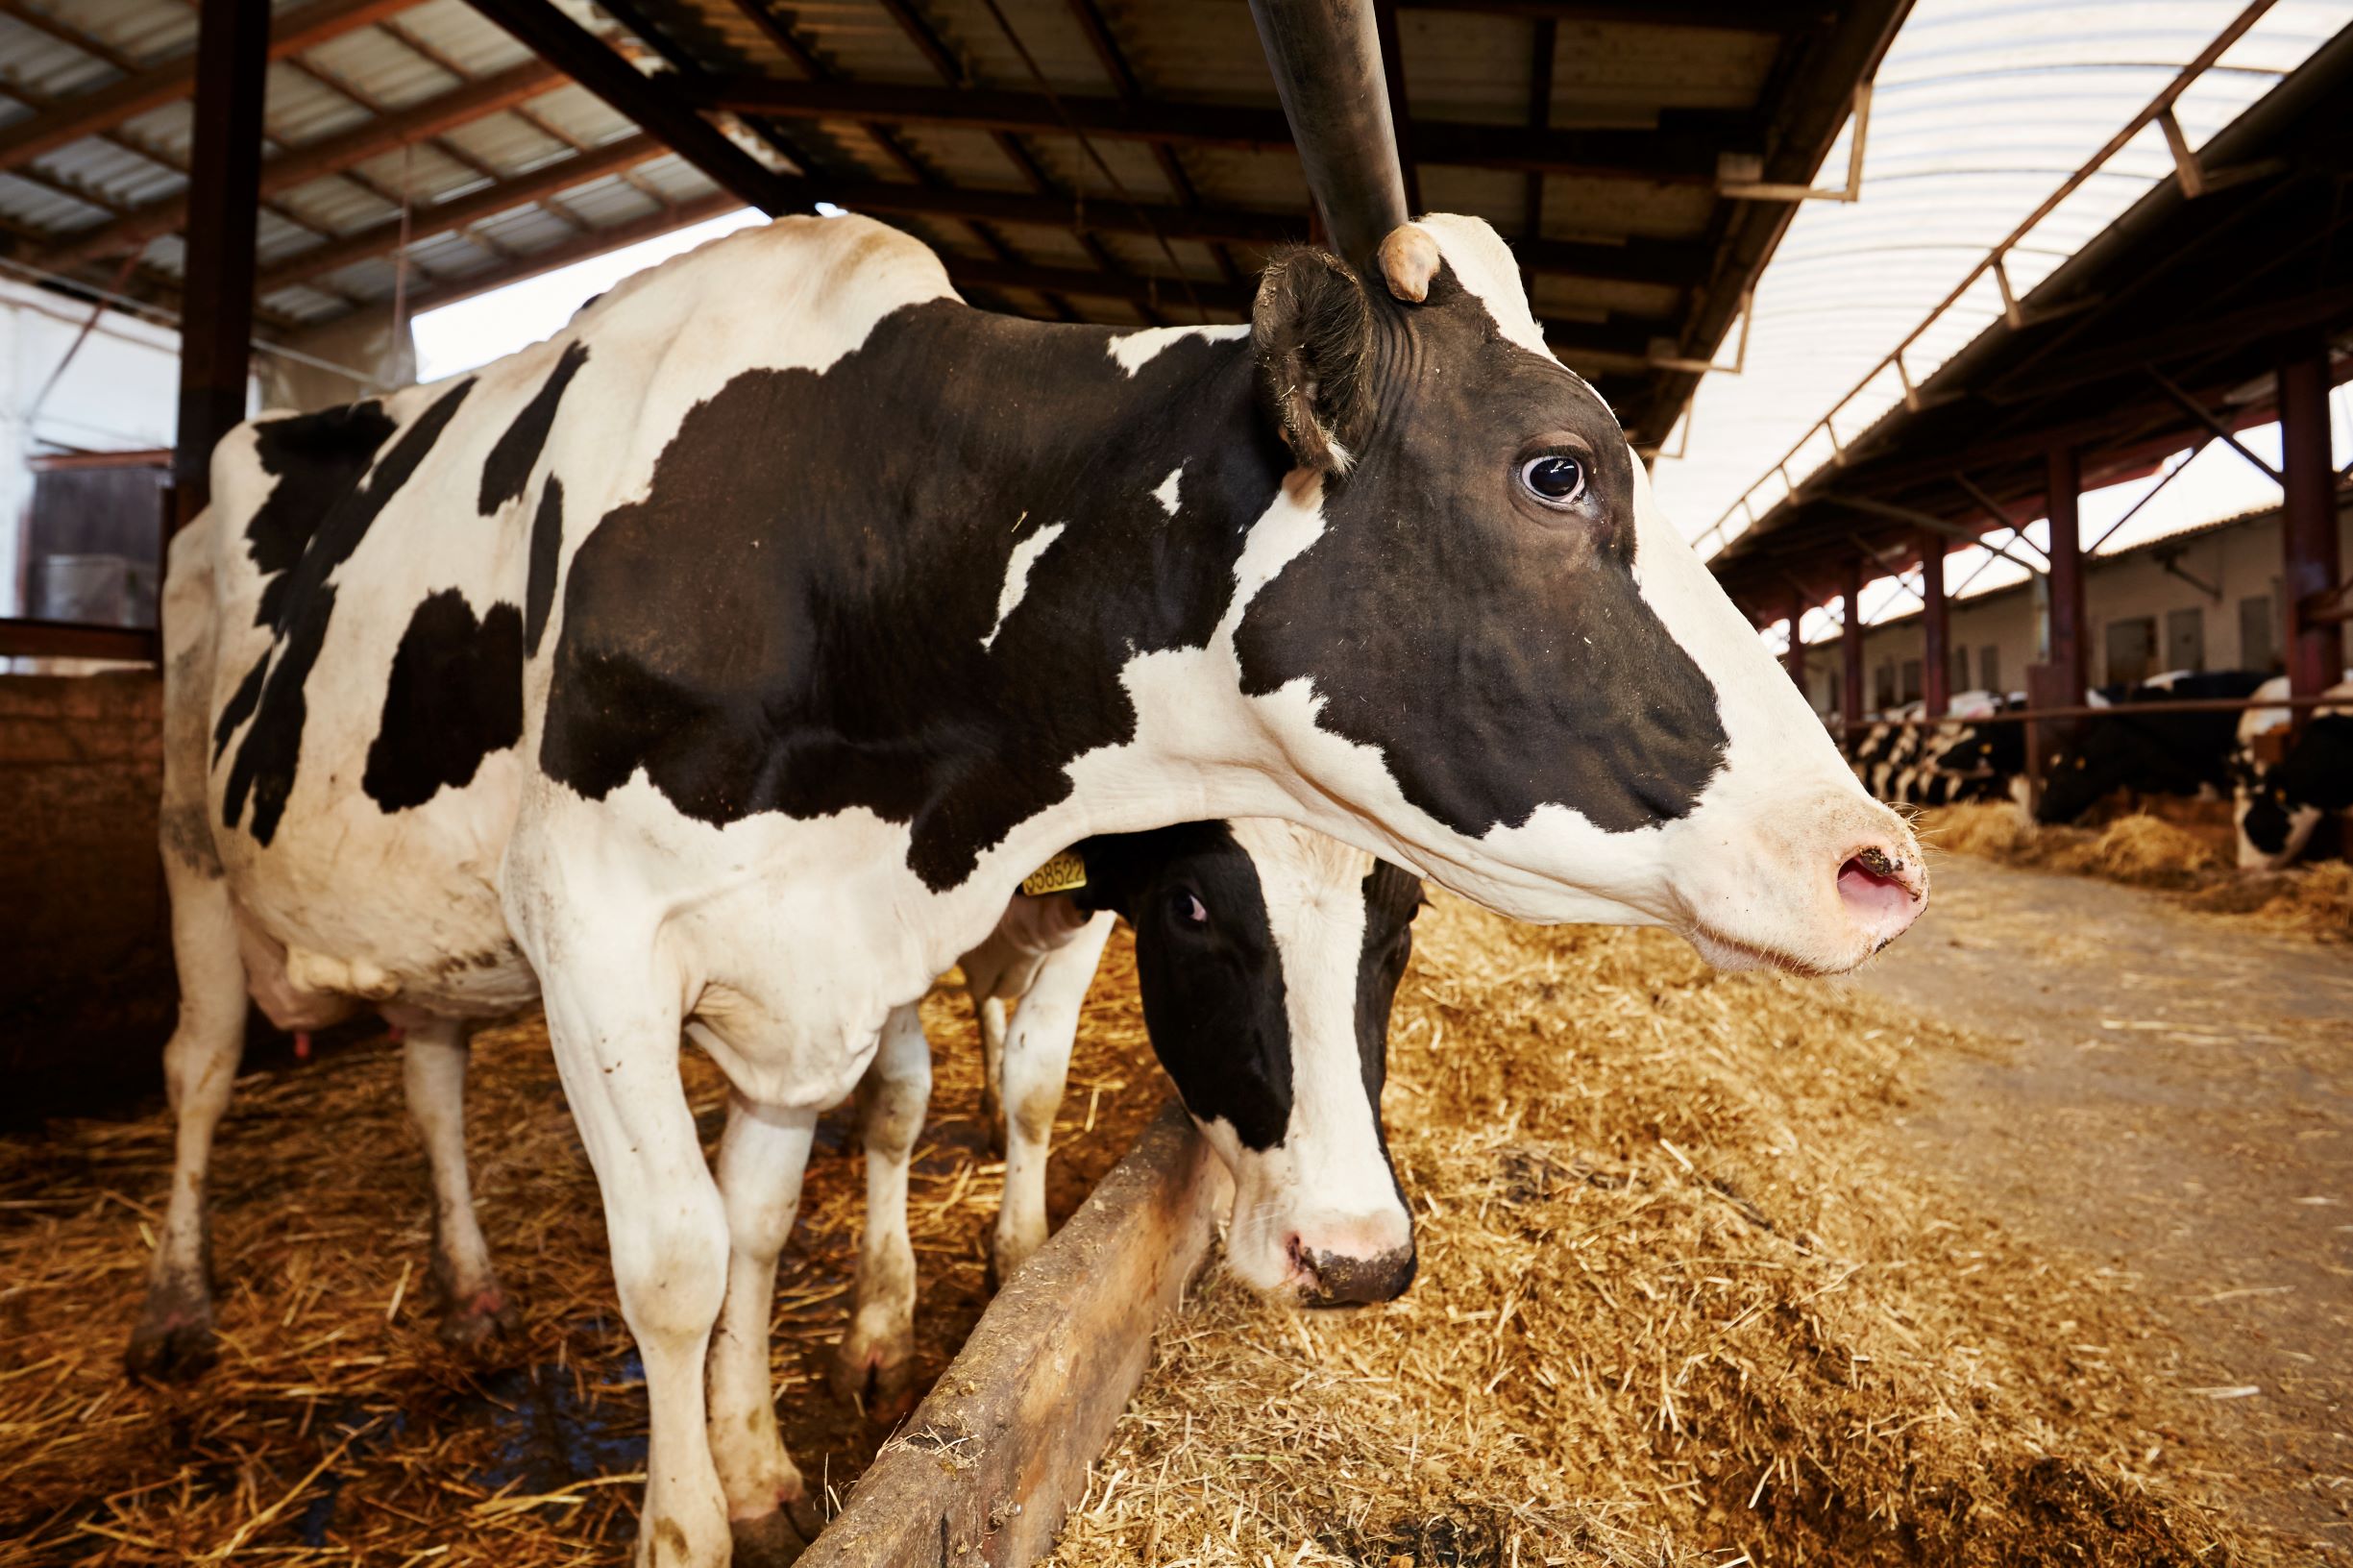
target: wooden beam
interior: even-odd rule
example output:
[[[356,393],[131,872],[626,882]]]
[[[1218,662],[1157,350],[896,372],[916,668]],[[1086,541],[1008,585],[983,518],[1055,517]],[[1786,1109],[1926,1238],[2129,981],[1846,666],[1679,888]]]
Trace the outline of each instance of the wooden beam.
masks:
[[[730,75],[712,79],[699,101],[701,108],[787,119],[865,121],[1065,136],[1073,125],[1091,137],[1183,146],[1262,150],[1294,145],[1288,123],[1281,112],[1245,107],[1056,94],[1062,111],[1044,94],[841,82],[790,82]],[[1730,118],[1708,111],[1673,111],[1656,130],[1553,130],[1418,119],[1409,128],[1418,161],[1675,184],[1715,184],[1718,156],[1748,139]]]
[[[153,629],[96,625],[38,620],[0,619],[0,657],[49,657],[157,662],[159,657],[159,635]]]
[[[2281,589],[2285,605],[2286,665],[2293,697],[2315,696],[2341,680],[2345,647],[2343,624],[2311,616],[2340,585],[2341,572],[2336,478],[2331,456],[2330,350],[2326,340],[2316,335],[2281,360],[2276,374],[2283,453],[2282,560]]]
[[[650,77],[547,0],[468,0],[474,9],[684,159],[719,185],[772,215],[808,208],[821,192],[808,181],[771,171],[686,103],[675,79]]]
[[[485,293],[744,208],[744,204],[730,192],[716,192],[611,227],[593,230],[542,250],[527,253],[476,273],[451,278],[430,289],[410,294],[408,305],[413,315]]]
[[[103,133],[137,115],[188,95],[194,88],[198,66],[195,53],[165,64],[133,74],[0,130],[0,171],[12,169],[83,137]],[[270,61],[284,59],[414,7],[422,0],[317,0],[276,19],[267,47]]]
[[[637,135],[436,205],[417,208],[409,214],[407,235],[410,243],[450,232],[667,155],[672,150],[651,136]],[[403,225],[397,217],[281,260],[262,273],[259,289],[265,294],[308,281],[355,262],[391,252],[402,242]]]
[[[1142,275],[1010,263],[986,262],[943,256],[950,279],[960,285],[993,289],[1016,288],[1036,292],[1123,300],[1141,306],[1171,306],[1187,300],[1186,284],[1169,278],[1156,279]],[[1191,294],[1206,307],[1246,316],[1254,290],[1246,286],[1191,280]]]
[[[1401,8],[1446,12],[1521,16],[1558,22],[1641,25],[1694,30],[1736,32],[1775,36],[1797,32],[1833,12],[1830,5],[1788,5],[1756,0],[1661,0],[1654,5],[1640,0],[1398,0]]]
[[[393,114],[372,118],[346,132],[299,146],[264,162],[259,177],[259,194],[268,197],[332,174],[414,141],[429,138],[506,109],[564,84],[567,79],[551,66],[535,59],[462,86]],[[184,226],[188,202],[185,192],[139,208],[122,217],[75,235],[35,258],[33,265],[61,272],[91,259],[117,255]]]
[[[174,527],[193,519],[208,501],[210,454],[216,442],[245,418],[255,305],[258,183],[267,71],[272,49],[270,0],[202,0],[197,52],[195,114],[190,155],[189,231],[184,276],[184,298],[195,306],[183,316],[174,473],[177,499]]]

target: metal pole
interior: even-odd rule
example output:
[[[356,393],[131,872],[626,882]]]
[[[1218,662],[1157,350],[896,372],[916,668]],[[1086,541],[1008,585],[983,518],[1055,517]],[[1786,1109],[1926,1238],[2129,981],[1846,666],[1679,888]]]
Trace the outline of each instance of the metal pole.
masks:
[[[1860,603],[1863,581],[1863,561],[1858,557],[1850,557],[1846,565],[1843,591],[1844,625],[1842,634],[1843,678],[1842,717],[1850,726],[1859,723],[1864,709],[1863,693],[1865,664],[1864,632]]]
[[[174,469],[179,525],[193,519],[208,501],[208,465],[214,444],[245,417],[255,287],[261,143],[271,17],[269,0],[201,0],[184,286],[180,384]]]
[[[2316,341],[2303,346],[2280,365],[2277,374],[2283,447],[2283,593],[2287,640],[2287,670],[2292,696],[2311,696],[2341,680],[2345,648],[2341,623],[2310,619],[2306,611],[2313,600],[2337,589],[2341,571],[2328,406],[2329,358],[2326,344]]]
[[[1360,268],[1368,267],[1383,238],[1409,217],[1371,0],[1251,0],[1251,9],[1306,175],[1338,254]]]
[[[1949,610],[1946,587],[1946,536],[1938,530],[1924,529],[1920,536],[1924,588],[1924,645],[1923,688],[1924,717],[1932,719],[1944,716],[1949,706]]]
[[[2073,447],[2053,448],[2047,461],[2047,502],[2050,535],[2048,554],[2049,562],[2048,660],[2071,702],[2080,702],[2090,684],[2083,567],[2079,515],[2080,452]]]

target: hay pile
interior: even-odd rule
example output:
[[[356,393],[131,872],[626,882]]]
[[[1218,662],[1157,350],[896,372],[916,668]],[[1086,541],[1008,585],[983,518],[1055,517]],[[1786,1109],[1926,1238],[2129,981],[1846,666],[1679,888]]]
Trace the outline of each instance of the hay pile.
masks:
[[[2179,894],[2188,907],[2213,913],[2255,917],[2267,925],[2326,940],[2353,940],[2353,868],[2341,861],[2321,862],[2272,873],[2240,874],[2217,846],[2212,823],[2184,820],[2193,801],[2162,815],[2140,808],[2096,827],[2039,826],[2009,802],[1975,802],[1925,810],[1913,820],[1916,832],[1934,847],[2026,868],[2088,875]]]
[[[0,1141],[0,1564],[271,1562],[423,1564],[497,1562],[506,1568],[617,1561],[633,1534],[646,1439],[642,1376],[613,1297],[600,1200],[562,1098],[542,1028],[535,1022],[477,1037],[469,1099],[469,1139],[486,1236],[527,1320],[520,1338],[475,1362],[442,1347],[429,1305],[429,1184],[401,1099],[399,1052],[380,1041],[309,1066],[244,1081],[218,1141],[212,1180],[222,1364],[184,1388],[132,1384],[120,1367],[169,1177],[170,1122],[159,1105],[135,1120],[65,1122]],[[849,1280],[864,1200],[863,1166],[839,1115],[824,1122],[778,1283],[775,1370],[787,1443],[812,1482],[845,1495],[884,1436],[825,1392],[823,1356],[846,1328]],[[986,1305],[983,1263],[1002,1170],[980,1138],[978,1043],[962,997],[925,1004],[937,1060],[932,1119],[915,1157],[909,1213],[922,1288],[916,1328],[923,1385],[936,1378]],[[1131,947],[1115,939],[1083,1029],[1056,1142],[1050,1211],[1059,1221],[1127,1147],[1166,1093],[1136,1013]],[[689,1093],[709,1140],[723,1120],[724,1084],[707,1060],[687,1053]]]
[[[2144,1403],[2166,1360],[2106,1270],[2020,1247],[1962,1198],[1923,1191],[1900,1152],[1908,1057],[1970,1046],[1852,989],[1763,976],[1712,976],[1681,943],[1656,933],[1513,927],[1444,898],[1426,915],[1394,1031],[1387,1112],[1400,1177],[1419,1225],[1422,1275],[1406,1300],[1356,1313],[1311,1314],[1265,1304],[1213,1273],[1163,1346],[1053,1560],[1066,1568],[1367,1563],[1391,1568],[1775,1563],[2215,1564],[2242,1551],[2182,1485],[2192,1456]]]

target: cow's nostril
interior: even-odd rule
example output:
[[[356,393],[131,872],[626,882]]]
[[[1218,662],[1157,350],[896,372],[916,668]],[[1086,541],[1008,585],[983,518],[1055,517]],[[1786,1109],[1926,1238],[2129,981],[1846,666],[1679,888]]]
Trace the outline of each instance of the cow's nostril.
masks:
[[[1414,1278],[1418,1267],[1415,1248],[1409,1244],[1371,1258],[1323,1252],[1293,1254],[1305,1261],[1310,1282],[1301,1289],[1302,1305],[1318,1308],[1364,1305],[1391,1300],[1403,1294]]]
[[[1850,915],[1882,944],[1909,927],[1924,900],[1924,875],[1916,859],[1901,858],[1881,845],[1872,845],[1849,857],[1841,865],[1836,881],[1840,896]]]

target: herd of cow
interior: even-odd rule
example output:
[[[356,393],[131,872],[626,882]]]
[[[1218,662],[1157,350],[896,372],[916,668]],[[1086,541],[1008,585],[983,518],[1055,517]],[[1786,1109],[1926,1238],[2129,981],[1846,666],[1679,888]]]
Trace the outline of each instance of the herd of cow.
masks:
[[[2353,805],[2353,670],[2325,696],[2341,702],[2317,708],[2297,731],[2286,706],[2214,712],[2168,711],[2167,704],[2220,699],[2283,700],[2290,695],[2287,678],[2251,672],[2174,673],[2089,692],[2087,705],[2114,711],[2089,720],[2045,759],[2034,819],[2045,824],[2071,823],[2115,793],[2230,798],[2242,870],[2275,870],[2330,844],[2316,829]],[[1852,738],[1849,757],[1857,776],[1877,799],[1924,806],[2027,797],[2025,724],[1997,717],[2025,710],[2023,696],[1971,691],[1951,699],[1947,723],[1923,724],[1919,703],[1896,711]]]
[[[165,1060],[179,1129],[175,1179],[131,1363],[157,1373],[202,1365],[213,1341],[204,1191],[252,1000],[296,1030],[371,1008],[405,1030],[408,1093],[434,1177],[436,1275],[459,1337],[494,1334],[509,1316],[466,1185],[461,1099],[470,1030],[539,1007],[601,1192],[620,1303],[641,1352],[651,1426],[638,1558],[665,1565],[789,1559],[814,1525],[775,1422],[768,1337],[773,1277],[819,1115],[861,1089],[870,1212],[844,1381],[887,1402],[903,1392],[915,1280],[903,1205],[932,1060],[914,1005],[961,958],[1009,1127],[1000,1272],[1043,1239],[1042,1164],[1079,1009],[1113,919],[1132,921],[1152,1044],[1238,1188],[1227,1253],[1244,1279],[1312,1304],[1385,1299],[1412,1278],[1413,1239],[1379,1119],[1387,1019],[1424,877],[1512,918],[1666,925],[1717,964],[1842,972],[1898,938],[1925,905],[1927,878],[1909,828],[1865,792],[1745,620],[1661,516],[1616,419],[1545,347],[1507,247],[1484,223],[1435,214],[1393,231],[1362,270],[1311,249],[1274,261],[1244,327],[1120,330],[1013,320],[965,306],[925,247],[865,219],[788,219],[717,242],[618,287],[549,341],[462,378],[318,415],[261,417],[216,449],[210,508],[173,542],[166,592],[164,854],[183,1007]],[[677,1070],[682,1040],[708,1053],[733,1088],[725,1135],[707,1160]]]

